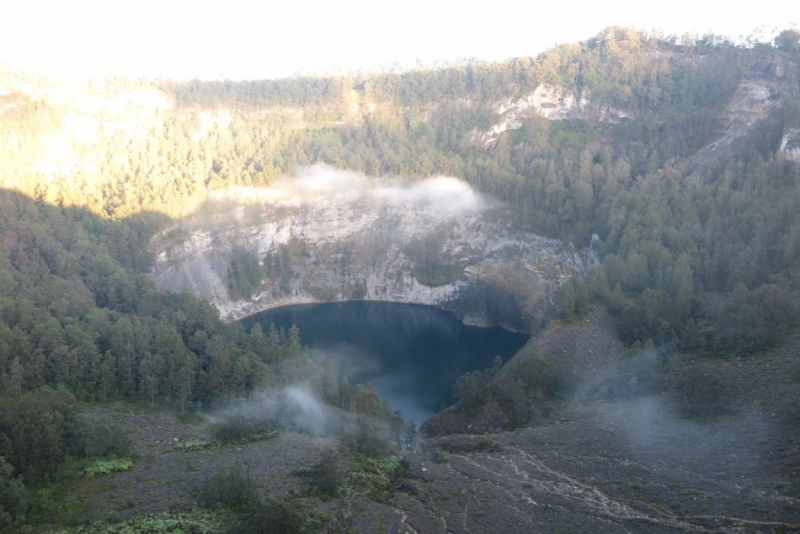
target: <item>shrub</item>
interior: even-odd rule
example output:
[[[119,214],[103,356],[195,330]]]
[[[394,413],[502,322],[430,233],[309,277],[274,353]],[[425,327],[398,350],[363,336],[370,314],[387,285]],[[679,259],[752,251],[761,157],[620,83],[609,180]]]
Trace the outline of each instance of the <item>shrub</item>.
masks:
[[[220,472],[204,481],[199,491],[198,499],[203,506],[211,507],[221,505],[244,511],[248,510],[257,503],[260,499],[256,480],[243,470],[242,465],[236,464],[227,470]]]
[[[222,534],[228,532],[231,520],[230,515],[221,510],[201,510],[188,513],[179,513],[163,512],[137,515],[119,523],[110,523],[103,521],[98,521],[85,525],[53,531],[53,534],[120,534],[143,533],[173,533]]]
[[[377,502],[384,502],[390,498],[392,492],[397,486],[408,467],[407,463],[399,460],[395,455],[380,459],[362,457],[358,458],[356,467],[348,472],[346,476],[350,486],[359,491],[363,491],[373,500]]]
[[[122,426],[112,421],[110,417],[85,414],[77,414],[74,419],[72,444],[73,452],[78,456],[84,458],[93,458],[111,455],[126,456],[132,453],[132,442]]]
[[[342,482],[342,477],[339,468],[339,459],[337,453],[331,449],[323,451],[319,462],[313,466],[311,471],[312,477],[312,482],[318,492],[325,496],[335,497],[338,493]]]
[[[363,416],[358,416],[354,421],[346,427],[342,437],[343,444],[355,452],[373,458],[378,458],[386,456],[393,451],[394,446],[390,438],[387,426],[384,422],[379,421]]]
[[[310,531],[308,514],[298,503],[285,499],[275,499],[270,497],[252,502],[248,512],[247,517],[234,527],[231,532],[235,534],[304,534]]]
[[[458,399],[462,410],[467,417],[472,417],[493,397],[508,417],[507,427],[514,428],[531,421],[535,416],[546,415],[548,408],[543,401],[566,395],[571,389],[574,382],[571,372],[564,365],[554,365],[552,361],[535,353],[533,345],[529,343],[519,351],[506,367],[501,369],[502,361],[497,357],[492,368],[481,371],[474,371],[461,376],[454,387],[453,392]]]
[[[565,282],[556,290],[555,297],[556,308],[559,316],[564,320],[568,322],[572,322],[584,316],[589,311],[590,297],[589,291],[582,277],[578,276],[573,276]]]
[[[255,289],[263,279],[264,273],[259,261],[257,254],[241,248],[235,248],[231,253],[230,265],[227,274],[229,292],[233,298],[249,298]]]
[[[413,276],[422,284],[431,287],[436,287],[446,285],[456,281],[463,275],[464,263],[455,260],[449,252],[442,250],[446,236],[440,232],[422,239],[415,237],[404,251],[408,258],[414,262]]]
[[[797,312],[792,305],[786,293],[773,284],[766,284],[750,291],[741,283],[734,288],[725,302],[712,312],[713,338],[713,348],[720,352],[735,348],[740,348],[750,352],[760,350],[775,345],[783,332],[797,323]]]
[[[241,513],[243,518],[234,524],[229,531],[234,534],[304,534],[310,531],[308,513],[298,504],[286,499],[261,498],[256,480],[243,470],[242,466],[237,464],[205,480],[200,489],[198,497],[202,505],[208,507],[224,506]]]
[[[511,429],[516,428],[528,422],[532,419],[535,407],[534,403],[530,401],[524,387],[519,381],[503,379],[499,380],[492,384],[492,392],[503,411],[508,417],[508,421],[507,426]]]
[[[4,531],[24,522],[24,513],[28,498],[27,491],[20,477],[13,477],[13,466],[6,462],[4,457],[0,454],[0,531]]]
[[[486,401],[488,393],[488,383],[491,375],[483,371],[477,370],[472,372],[462,375],[457,381],[453,388],[453,394],[458,400],[463,411],[469,416],[474,415],[478,410]]]
[[[190,452],[210,449],[219,446],[219,443],[215,441],[191,440],[183,440],[166,450],[169,452]]]
[[[574,383],[574,377],[572,373],[565,365],[554,363],[551,359],[541,356],[535,352],[533,343],[529,343],[518,352],[502,374],[505,379],[515,381],[524,388],[527,395],[542,398],[554,398],[566,396],[571,390]]]
[[[212,430],[219,441],[223,443],[245,443],[269,438],[274,436],[274,431],[271,423],[267,419],[259,420],[253,419],[243,416],[237,416],[224,419],[212,425]]]
[[[72,423],[77,412],[77,405],[75,397],[64,389],[52,389],[48,387],[43,387],[36,391],[30,392],[18,399],[0,398],[0,447],[8,462],[13,465],[17,473],[22,475],[26,483],[32,484],[45,475],[54,481],[59,463],[63,462],[69,451],[74,433]]]

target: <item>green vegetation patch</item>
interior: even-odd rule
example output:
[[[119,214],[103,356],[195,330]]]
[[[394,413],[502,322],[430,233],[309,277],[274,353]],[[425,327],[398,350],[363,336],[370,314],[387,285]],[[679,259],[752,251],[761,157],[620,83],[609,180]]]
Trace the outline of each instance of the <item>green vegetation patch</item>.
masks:
[[[343,117],[341,113],[333,112],[328,112],[330,113],[326,113],[322,114],[321,118],[323,121],[330,122],[334,122],[342,120]]]
[[[358,456],[356,467],[346,473],[345,478],[349,487],[354,490],[364,492],[374,501],[382,503],[389,499],[398,482],[404,470],[398,456],[391,456],[380,459]]]
[[[237,464],[205,480],[198,494],[198,500],[205,508],[213,510],[227,510],[232,514],[226,532],[247,534],[255,532],[294,533],[316,532],[322,529],[322,523],[326,518],[313,512],[295,499],[261,496],[257,481],[242,466]]]
[[[449,284],[458,280],[463,273],[463,267],[459,265],[449,264],[432,258],[431,260],[422,265],[416,265],[414,271],[414,277],[422,284],[431,287],[437,287]]]
[[[91,477],[102,476],[112,474],[112,473],[125,471],[132,468],[135,463],[129,458],[108,458],[106,459],[97,459],[90,465],[84,469],[84,474]]]
[[[255,289],[261,282],[264,276],[263,270],[260,264],[258,256],[254,253],[241,248],[237,248],[232,251],[230,265],[227,273],[229,290],[233,298],[249,298]]]
[[[195,512],[182,514],[171,514],[166,512],[137,516],[121,523],[113,524],[99,522],[70,529],[56,531],[54,534],[158,534],[166,532],[173,534],[220,534],[228,532],[231,518],[229,513],[222,509],[214,510],[200,510]]]
[[[167,452],[189,452],[205,450],[220,446],[220,442],[216,441],[192,440],[184,440],[167,449]]]
[[[271,439],[277,437],[279,432],[273,428],[270,422],[266,420],[257,420],[242,416],[226,418],[216,423],[211,427],[219,442],[227,444],[238,444],[243,445],[251,442]]]
[[[414,262],[413,276],[422,284],[431,287],[436,287],[445,285],[455,282],[463,275],[463,271],[466,264],[453,258],[449,252],[443,250],[445,235],[442,231],[431,235],[420,238],[414,238],[405,250],[406,255]]]
[[[332,288],[322,287],[308,287],[307,290],[315,299],[322,301],[334,301],[338,294],[338,290]]]
[[[312,131],[312,139],[320,141],[331,142],[341,144],[342,140],[342,136],[335,128],[329,127],[325,127]],[[322,120],[328,120],[324,116]]]
[[[296,476],[308,476],[311,478],[312,486],[308,492],[308,496],[318,497],[323,500],[327,500],[339,496],[343,478],[340,470],[338,453],[331,449],[322,452],[320,461],[310,468],[301,468],[295,471]]]
[[[550,133],[553,143],[559,145],[578,146],[582,146],[595,139],[602,130],[600,128],[595,132],[590,129],[585,121],[577,119],[571,120],[560,120],[551,122]]]

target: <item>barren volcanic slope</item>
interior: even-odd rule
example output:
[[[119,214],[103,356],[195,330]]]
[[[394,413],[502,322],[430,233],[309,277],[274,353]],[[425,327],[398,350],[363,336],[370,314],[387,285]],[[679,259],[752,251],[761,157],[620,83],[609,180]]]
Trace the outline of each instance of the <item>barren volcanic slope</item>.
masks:
[[[791,391],[797,384],[797,365],[790,350],[779,350],[735,362],[706,362],[706,372],[723,372],[731,385],[726,394],[734,409],[709,421],[681,416],[674,394],[636,395],[623,399],[577,400],[560,405],[542,425],[513,432],[502,432],[489,435],[459,434],[417,440],[405,447],[403,468],[388,494],[378,494],[379,488],[362,484],[360,459],[342,457],[348,494],[329,502],[307,497],[297,498],[327,514],[324,532],[542,532],[786,532],[800,530],[797,428],[789,419],[797,417],[796,403],[788,402],[781,390]],[[192,451],[192,444],[210,439],[206,426],[179,424],[170,417],[121,407],[100,409],[131,427],[141,459],[131,471],[107,477],[83,488],[85,513],[123,519],[143,512],[196,510],[196,491],[209,474],[239,463],[271,493],[306,493],[310,480],[296,474],[313,465],[321,450],[338,444],[336,440],[286,433],[270,441]],[[629,358],[618,352],[620,345],[606,330],[608,317],[598,310],[579,324],[546,329],[542,350],[561,353],[570,347],[569,360],[588,382],[599,375],[613,381]],[[747,389],[740,386],[756,367],[775,367],[771,381],[750,381]],[[667,377],[673,379],[697,363],[672,361]],[[598,362],[593,353],[606,344],[615,355]],[[584,349],[571,344],[575,337],[588,342]]]

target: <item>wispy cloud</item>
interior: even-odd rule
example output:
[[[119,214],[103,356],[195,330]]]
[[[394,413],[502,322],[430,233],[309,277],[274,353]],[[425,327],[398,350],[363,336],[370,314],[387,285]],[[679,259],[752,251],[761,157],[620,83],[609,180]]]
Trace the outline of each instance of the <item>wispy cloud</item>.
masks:
[[[335,409],[322,402],[307,384],[289,386],[282,388],[252,393],[249,398],[218,411],[214,416],[219,419],[245,418],[252,421],[282,423],[301,431],[317,436],[329,434],[340,424],[341,418]]]
[[[283,179],[266,188],[236,187],[214,192],[210,196],[211,200],[232,201],[243,203],[280,203],[301,204],[322,203],[329,204],[359,202],[396,206],[407,206],[442,214],[476,213],[486,209],[489,204],[486,198],[476,192],[465,182],[454,177],[439,176],[410,184],[399,184],[388,179],[370,179],[359,173],[335,169],[319,164],[298,169],[295,176]]]

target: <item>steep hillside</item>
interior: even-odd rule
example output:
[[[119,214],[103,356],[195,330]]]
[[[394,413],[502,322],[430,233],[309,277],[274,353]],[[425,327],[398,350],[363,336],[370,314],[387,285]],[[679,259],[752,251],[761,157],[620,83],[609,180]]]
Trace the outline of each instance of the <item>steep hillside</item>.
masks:
[[[751,85],[758,100],[764,88],[742,73],[774,72],[791,89],[791,61],[774,53],[735,47],[725,41],[676,42],[648,37],[630,29],[612,28],[585,42],[557,47],[539,56],[495,64],[474,63],[442,69],[362,78],[296,79],[274,81],[179,84],[119,79],[94,80],[82,85],[68,85],[6,70],[0,73],[1,153],[5,162],[0,183],[47,201],[87,206],[99,214],[120,218],[145,208],[174,216],[190,214],[212,190],[232,186],[263,186],[297,166],[320,162],[374,176],[391,175],[415,179],[441,174],[463,177],[475,187],[521,208],[521,219],[553,234],[558,227],[592,220],[594,198],[613,181],[630,179],[659,168],[670,158],[686,158],[715,139],[726,122],[750,122],[785,104],[792,91],[772,92],[758,117],[750,117],[748,108],[726,103]],[[592,162],[583,162],[585,150],[592,156]],[[580,180],[569,176],[581,168]]]
[[[477,191],[503,202],[513,222],[523,231],[582,245],[595,233],[605,243],[603,263],[610,289],[640,295],[629,315],[648,319],[630,327],[627,340],[692,338],[689,344],[709,345],[686,329],[689,322],[713,321],[719,314],[704,297],[707,292],[727,294],[741,283],[750,291],[791,279],[791,268],[800,258],[796,149],[798,75],[792,31],[783,32],[775,44],[745,48],[715,37],[688,41],[648,36],[631,29],[611,28],[584,42],[556,47],[539,56],[495,64],[473,63],[432,70],[354,78],[301,78],[275,81],[190,83],[104,80],[71,87],[5,70],[0,76],[3,98],[0,119],[0,182],[43,202],[85,206],[104,216],[120,219],[144,209],[188,217],[222,188],[267,186],[309,164],[322,163],[371,176],[413,182],[439,175],[461,177]],[[368,273],[353,280],[306,281],[322,300],[360,292]],[[219,294],[232,259],[216,258],[215,273],[204,287],[171,279],[164,287],[194,287],[202,295]],[[301,282],[287,293],[310,292]],[[645,290],[659,294],[646,303]],[[266,277],[265,256],[257,257]],[[381,278],[376,287],[393,281]]]
[[[796,101],[797,91],[797,66],[795,62],[780,55],[763,55],[743,73],[742,80],[732,96],[722,117],[721,135],[689,158],[684,164],[683,172],[689,175],[687,179],[691,182],[697,180],[703,169],[716,159],[732,153],[736,150],[737,140],[740,142],[757,124],[785,106],[787,102]],[[787,159],[793,161],[797,159],[790,144],[793,130],[784,117],[785,123],[781,143],[778,150],[784,153]]]
[[[790,347],[746,358],[729,360],[670,358],[668,365],[642,369],[644,361],[625,351],[619,340],[608,334],[610,317],[598,308],[582,322],[573,325],[553,324],[534,343],[537,351],[568,362],[581,378],[574,396],[554,406],[551,414],[540,424],[513,431],[485,433],[478,427],[459,434],[416,440],[407,447],[391,491],[381,495],[375,483],[385,474],[377,464],[368,464],[373,480],[365,485],[364,458],[341,457],[346,492],[333,500],[319,500],[309,494],[313,484],[307,475],[322,450],[337,445],[336,438],[306,436],[288,432],[270,440],[235,445],[198,447],[212,440],[207,424],[181,424],[169,416],[144,413],[122,405],[98,409],[133,428],[136,448],[148,453],[129,471],[108,476],[101,484],[84,484],[79,495],[83,518],[106,516],[123,521],[144,513],[172,511],[172,518],[202,518],[194,497],[209,474],[240,464],[265,487],[323,512],[327,531],[386,532],[632,532],[792,532],[800,527],[800,494],[796,483],[798,471],[798,406],[796,394],[798,362]],[[685,382],[686,376],[715,376],[717,404],[691,413],[680,403],[689,389],[646,389],[642,377],[654,373],[664,382]],[[638,373],[631,373],[631,363],[640,365]]]

